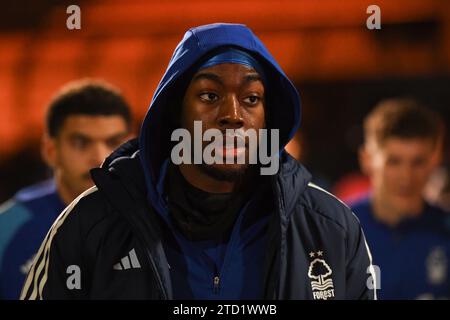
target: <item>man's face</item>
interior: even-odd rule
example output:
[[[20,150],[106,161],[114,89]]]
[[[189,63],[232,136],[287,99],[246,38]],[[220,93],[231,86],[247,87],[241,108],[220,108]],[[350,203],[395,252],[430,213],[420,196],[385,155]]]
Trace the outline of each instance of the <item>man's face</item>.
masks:
[[[54,169],[54,173],[58,184],[58,188],[65,202],[69,202],[78,195],[93,185],[89,172],[91,168],[98,167],[112,151],[129,138],[129,131],[125,120],[121,117],[116,115],[108,116],[72,115],[66,118],[57,136],[53,138],[48,138],[44,142],[44,156],[50,166]]]
[[[426,183],[434,167],[433,157],[435,150],[432,139],[411,138],[413,139],[390,138],[385,141],[384,145],[380,146],[372,145],[371,150],[367,151],[366,164],[373,188],[374,193],[383,204],[400,213],[412,213],[423,204],[423,191]]]
[[[265,124],[264,93],[264,87],[259,74],[252,68],[240,64],[224,63],[200,70],[194,76],[184,96],[181,120],[182,127],[188,130],[193,138],[194,132],[194,121],[202,121],[202,133],[209,129],[219,129],[224,135],[226,129],[241,129],[245,130],[252,129],[258,130],[264,128]],[[248,155],[249,149],[246,145],[246,164],[222,164],[200,165],[200,170],[217,179],[230,181],[242,175],[248,166]],[[236,155],[237,149],[223,149],[224,156]],[[203,142],[203,148],[210,143]]]

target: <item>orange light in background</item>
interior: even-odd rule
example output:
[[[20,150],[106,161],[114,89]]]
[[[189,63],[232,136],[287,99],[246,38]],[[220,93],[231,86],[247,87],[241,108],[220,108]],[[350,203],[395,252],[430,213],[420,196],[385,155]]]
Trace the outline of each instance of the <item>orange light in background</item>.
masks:
[[[376,31],[367,30],[364,23],[367,18],[366,8],[372,1],[354,0],[264,0],[258,0],[217,2],[202,0],[185,1],[177,0],[168,2],[139,0],[131,1],[106,0],[81,3],[82,17],[82,30],[68,31],[65,26],[66,13],[65,7],[59,6],[50,11],[44,23],[36,29],[23,34],[11,33],[0,34],[0,76],[2,112],[0,123],[0,154],[10,153],[20,148],[22,142],[28,139],[37,140],[42,130],[46,104],[57,89],[68,81],[86,76],[103,78],[121,88],[133,107],[135,115],[140,119],[145,113],[153,93],[166,67],[174,48],[186,30],[193,26],[214,22],[238,22],[247,24],[266,44],[277,60],[291,78],[297,80],[315,80],[375,78],[390,75],[424,75],[450,71],[450,1],[401,0],[397,1],[381,0],[376,2],[382,9],[382,23],[393,25],[426,21],[437,21],[440,25],[438,40],[414,44],[402,43],[386,46],[382,37],[377,37]]]

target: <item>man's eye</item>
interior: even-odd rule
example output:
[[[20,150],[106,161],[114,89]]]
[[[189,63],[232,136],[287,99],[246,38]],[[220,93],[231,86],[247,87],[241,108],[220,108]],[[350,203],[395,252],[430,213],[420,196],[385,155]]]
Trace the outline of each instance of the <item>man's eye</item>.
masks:
[[[253,95],[255,96],[250,96],[244,99],[244,102],[251,105],[255,105],[259,103],[261,99],[259,96]]]
[[[421,158],[419,159],[415,159],[413,162],[413,166],[416,167],[420,167],[426,164],[426,159]]]
[[[209,93],[204,93],[200,95],[200,98],[205,101],[208,102],[214,102],[218,100],[218,95],[217,95],[213,93],[207,92]]]

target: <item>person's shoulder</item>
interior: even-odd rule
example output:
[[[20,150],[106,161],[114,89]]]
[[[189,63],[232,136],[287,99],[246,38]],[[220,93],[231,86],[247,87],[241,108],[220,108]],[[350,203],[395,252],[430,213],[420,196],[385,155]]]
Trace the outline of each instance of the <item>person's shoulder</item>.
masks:
[[[64,230],[69,230],[69,233],[76,232],[84,238],[96,225],[109,220],[114,217],[112,208],[104,198],[96,186],[94,186],[82,193],[66,207],[55,221],[52,227],[53,228]]]
[[[55,214],[51,208],[55,207],[54,204],[52,195],[54,191],[51,181],[45,181],[34,185],[26,187],[18,191],[12,198],[0,205],[0,234],[2,235],[0,238],[1,246],[7,245],[23,227],[31,221],[41,221],[38,217],[42,214],[48,214],[51,210],[50,214],[54,215]]]
[[[24,211],[22,212],[27,212],[28,210],[24,205],[12,198],[6,201],[0,205],[0,221],[6,219],[7,219],[11,216],[14,215],[15,212],[19,212]]]
[[[24,188],[19,190],[12,198],[0,205],[0,215],[4,218],[15,212],[30,211],[28,204],[36,202],[45,202],[48,197],[56,192],[55,186],[52,180],[46,180]]]
[[[42,199],[46,197],[55,193],[56,191],[56,187],[55,183],[53,179],[47,179],[49,180],[42,181],[37,183],[23,188],[18,191],[14,196],[14,198],[16,201],[25,203]]]
[[[49,195],[54,191],[52,187],[51,181],[47,180],[21,189],[11,198],[0,205],[0,227],[12,229],[14,225],[24,223],[30,219],[31,219],[34,214],[33,209],[33,203],[39,203],[46,202]]]
[[[359,219],[363,219],[371,215],[372,210],[371,208],[371,204],[369,196],[365,196],[363,197],[358,199],[354,201],[349,203],[349,206],[351,209]]]
[[[348,205],[329,192],[315,184],[310,182],[305,190],[301,199],[302,205],[306,208],[308,213],[326,218],[333,223],[338,225],[345,230],[353,229],[355,226],[359,226],[359,222]]]
[[[0,252],[2,251],[1,249],[8,245],[14,237],[18,230],[28,222],[29,222],[33,215],[28,208],[21,203],[14,200],[15,199],[11,199],[0,205]]]
[[[32,215],[40,216],[42,214],[47,214],[54,216],[62,210],[65,206],[58,194],[55,183],[53,179],[49,179],[20,189],[13,197],[2,206],[0,208],[0,212],[6,212],[25,211]]]

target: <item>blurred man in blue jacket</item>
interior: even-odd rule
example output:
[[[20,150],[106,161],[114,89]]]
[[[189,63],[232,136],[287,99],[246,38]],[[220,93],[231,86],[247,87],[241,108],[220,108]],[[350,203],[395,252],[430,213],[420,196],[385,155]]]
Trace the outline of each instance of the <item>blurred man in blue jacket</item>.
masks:
[[[106,157],[119,145],[129,138],[131,126],[131,116],[129,107],[118,91],[107,83],[85,79],[69,83],[61,89],[50,103],[47,115],[46,132],[43,138],[42,154],[46,162],[53,170],[53,178],[21,190],[10,200],[0,207],[0,299],[18,299],[26,275],[29,270],[34,256],[51,225],[67,204],[93,184],[89,172],[91,168],[98,167]]]
[[[364,124],[365,134],[365,142],[360,154],[362,169],[370,177],[372,189],[370,195],[352,206],[362,225],[373,254],[374,262],[380,269],[381,288],[378,295],[382,299],[433,299],[450,298],[450,275],[448,266],[450,254],[450,215],[439,208],[431,205],[424,200],[424,188],[432,171],[439,162],[443,133],[443,121],[433,112],[410,99],[392,99],[381,102],[367,117]]]

